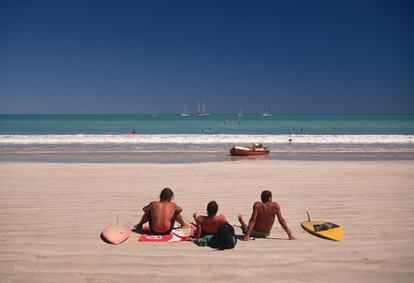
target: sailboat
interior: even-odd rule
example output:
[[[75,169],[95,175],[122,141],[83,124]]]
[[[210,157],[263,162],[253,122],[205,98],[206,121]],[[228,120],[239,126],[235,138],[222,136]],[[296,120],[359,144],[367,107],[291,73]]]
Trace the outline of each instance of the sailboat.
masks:
[[[208,116],[211,114],[209,112],[208,114],[205,110],[205,102],[202,103],[202,108],[200,112],[200,104],[198,101],[197,106],[198,104],[198,110],[197,114],[199,117]]]
[[[154,110],[152,114],[153,117],[158,116],[158,113],[155,107]]]
[[[244,116],[242,112],[242,109],[241,106],[238,114],[239,117]]]
[[[183,118],[184,117],[190,116],[189,112],[188,114],[187,111],[186,104],[184,107],[184,112],[180,114]]]
[[[268,105],[266,105],[266,112],[261,115],[264,117],[268,117],[273,115],[269,112]]]

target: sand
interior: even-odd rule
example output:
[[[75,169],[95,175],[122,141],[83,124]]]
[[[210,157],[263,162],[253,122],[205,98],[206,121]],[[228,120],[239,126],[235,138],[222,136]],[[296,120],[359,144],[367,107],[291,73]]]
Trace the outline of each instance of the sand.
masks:
[[[0,163],[0,282],[282,282],[414,282],[414,161],[303,161],[251,160],[189,164],[76,164],[54,163]],[[239,241],[234,250],[218,251],[189,243],[138,243],[136,233],[119,246],[107,244],[100,239],[100,233],[107,224],[116,222],[117,214],[121,223],[134,225],[142,214],[140,208],[157,197],[161,188],[170,186],[176,194],[175,201],[184,208],[183,217],[190,222],[193,211],[204,213],[208,201],[215,200],[219,203],[219,210],[235,225],[239,212],[248,219],[254,201],[259,200],[261,189],[269,189],[282,208],[282,212],[298,241],[288,241],[287,236],[278,223],[273,226],[272,239],[261,239],[247,242]],[[341,225],[344,229],[344,238],[340,243],[317,238],[303,231],[299,223],[306,219],[306,210],[315,219],[322,218]]]

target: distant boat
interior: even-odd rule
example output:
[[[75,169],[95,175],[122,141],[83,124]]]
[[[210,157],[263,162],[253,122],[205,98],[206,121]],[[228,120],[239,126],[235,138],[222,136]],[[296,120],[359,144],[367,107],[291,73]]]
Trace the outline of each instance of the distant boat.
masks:
[[[198,101],[197,105],[198,107],[197,116],[201,117],[205,116],[209,116],[210,114],[211,113],[207,113],[205,110],[205,102],[202,103],[202,107],[200,110],[200,104]]]
[[[264,117],[269,117],[273,115],[269,112],[268,105],[266,105],[266,112],[261,115]]]
[[[259,143],[259,144],[256,143],[249,147],[241,146],[235,146],[230,149],[230,154],[234,156],[251,156],[264,155],[268,155],[270,151],[270,149],[266,147],[263,147],[263,145]]]
[[[238,115],[239,117],[244,116],[242,112],[242,108],[240,108]]]
[[[155,107],[154,110],[152,114],[153,117],[158,116],[158,113]]]
[[[182,117],[186,117],[191,115],[187,112],[186,104],[184,107],[184,112],[180,114]]]

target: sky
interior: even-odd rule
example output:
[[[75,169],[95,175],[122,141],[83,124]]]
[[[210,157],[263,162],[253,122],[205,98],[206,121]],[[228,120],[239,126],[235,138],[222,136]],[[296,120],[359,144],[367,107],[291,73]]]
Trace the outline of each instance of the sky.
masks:
[[[0,114],[89,114],[178,113],[183,111],[186,104],[188,112],[194,112],[198,101],[205,102],[207,111],[213,113],[237,113],[241,107],[244,113],[264,113],[266,109],[275,114],[414,114],[414,0],[311,1],[307,0],[243,1],[130,1],[54,0],[46,1],[0,0]]]

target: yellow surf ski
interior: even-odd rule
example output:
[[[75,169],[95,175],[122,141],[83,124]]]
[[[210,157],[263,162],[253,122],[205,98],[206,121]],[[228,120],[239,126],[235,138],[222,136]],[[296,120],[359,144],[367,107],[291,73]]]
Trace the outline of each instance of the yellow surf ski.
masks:
[[[308,217],[308,221],[305,221],[301,223],[302,228],[313,235],[326,239],[337,241],[340,241],[342,238],[343,232],[342,228],[338,225],[333,223],[322,220],[311,220],[308,213],[307,212]]]

